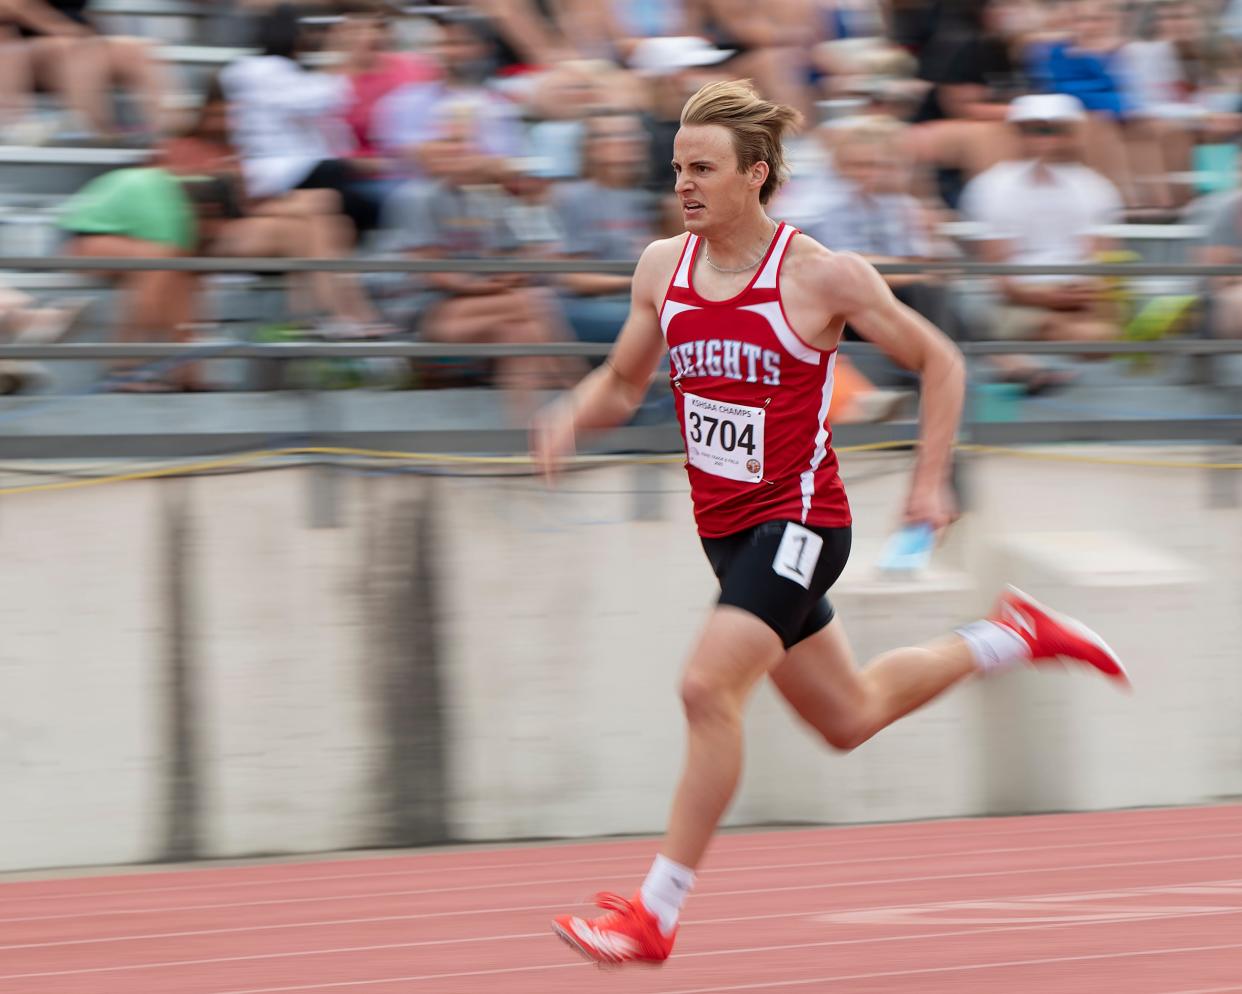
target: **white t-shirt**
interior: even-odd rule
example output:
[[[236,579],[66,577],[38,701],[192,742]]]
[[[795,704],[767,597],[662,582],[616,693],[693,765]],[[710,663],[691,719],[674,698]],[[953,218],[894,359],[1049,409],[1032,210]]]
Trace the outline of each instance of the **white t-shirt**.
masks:
[[[1203,111],[1185,98],[1185,75],[1173,43],[1168,41],[1130,41],[1119,50],[1117,61],[1119,80],[1128,103],[1138,115],[1168,118],[1197,116]]]
[[[1121,195],[1109,180],[1084,165],[1069,162],[1041,166],[1032,161],[1000,163],[976,177],[965,188],[958,208],[964,216],[983,225],[985,239],[1005,239],[1013,246],[1009,263],[1027,265],[1068,265],[1090,263],[1091,229],[1114,222],[1124,207]],[[1063,276],[1024,277],[1031,281],[1057,281]]]
[[[280,195],[298,186],[321,161],[343,157],[351,148],[348,132],[342,115],[351,97],[349,77],[308,71],[293,60],[279,56],[247,56],[229,65],[221,72],[221,83],[229,105],[231,137],[240,154],[249,195],[256,197]]]

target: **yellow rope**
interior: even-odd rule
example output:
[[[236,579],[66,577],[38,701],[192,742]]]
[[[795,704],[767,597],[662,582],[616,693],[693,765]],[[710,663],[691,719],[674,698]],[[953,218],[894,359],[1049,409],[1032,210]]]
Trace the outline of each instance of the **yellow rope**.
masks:
[[[1016,456],[1032,459],[1087,464],[1169,469],[1212,470],[1242,470],[1242,463],[1220,463],[1184,460],[1165,460],[1119,457],[1095,456],[1070,453],[1051,452],[971,444],[957,445],[959,451],[987,454]]]
[[[0,496],[14,496],[42,492],[54,492],[119,483],[174,477],[233,468],[266,459],[296,456],[336,456],[448,465],[505,466],[532,466],[532,459],[526,455],[502,456],[479,456],[426,453],[325,446],[306,446],[262,450],[209,460],[185,463],[111,475],[0,488]],[[961,443],[957,448],[961,452],[1093,465],[1127,466],[1143,468],[1234,471],[1242,470],[1242,463],[1192,461],[1099,456]],[[683,456],[670,454],[646,456],[578,456],[572,462],[578,465],[640,464],[681,464]],[[838,455],[910,448],[914,443],[907,441],[887,441],[838,448]]]

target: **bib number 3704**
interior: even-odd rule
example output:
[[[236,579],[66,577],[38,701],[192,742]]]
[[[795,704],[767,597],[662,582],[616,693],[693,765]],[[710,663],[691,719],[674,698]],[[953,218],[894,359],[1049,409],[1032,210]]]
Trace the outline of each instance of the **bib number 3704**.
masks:
[[[715,401],[686,393],[684,397],[685,432],[688,462],[700,470],[729,479],[754,483],[763,481],[765,409]]]

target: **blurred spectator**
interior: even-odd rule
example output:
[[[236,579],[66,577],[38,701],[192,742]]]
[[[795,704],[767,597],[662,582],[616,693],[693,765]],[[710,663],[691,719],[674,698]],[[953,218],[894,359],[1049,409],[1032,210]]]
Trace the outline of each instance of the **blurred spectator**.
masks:
[[[32,87],[29,46],[21,37],[14,24],[0,24],[0,142],[8,144],[39,144],[42,136],[25,137],[21,132],[29,130],[30,99]]]
[[[564,63],[544,75],[532,89],[527,102],[528,113],[540,118],[529,129],[527,139],[530,155],[550,161],[548,176],[559,179],[577,179],[583,175],[582,157],[588,116],[600,110],[639,110],[645,97],[636,79],[608,61],[576,60]]]
[[[1156,206],[1169,207],[1184,203],[1188,195],[1186,185],[1170,180],[1170,175],[1190,171],[1196,123],[1207,112],[1193,100],[1189,82],[1182,65],[1176,39],[1188,29],[1184,22],[1194,18],[1182,3],[1160,0],[1144,12],[1148,20],[1140,38],[1126,42],[1118,53],[1117,66],[1129,115],[1127,125],[1136,183],[1145,188]]]
[[[548,0],[474,0],[464,6],[472,7],[487,18],[488,32],[494,39],[496,68],[502,75],[512,75],[555,64],[585,54],[575,48],[558,17],[563,15],[566,6],[574,6],[574,0],[556,2]]]
[[[788,142],[786,149],[786,160],[789,171],[789,178],[776,194],[769,206],[769,214],[804,230],[824,222],[831,207],[839,198],[842,181],[833,160],[833,133],[842,123],[838,120],[830,120],[813,129],[808,141]]]
[[[1123,121],[1131,108],[1121,83],[1122,65],[1120,50],[1124,39],[1122,7],[1114,0],[1060,0],[1052,6],[1070,19],[1068,35],[1028,49],[1028,67],[1034,88],[1065,94],[1076,98],[1088,112],[1091,124],[1084,129],[1084,157],[1086,164],[1107,177],[1121,192],[1125,204],[1134,208],[1152,207],[1152,201],[1143,185],[1136,183],[1123,133]]]
[[[389,15],[385,5],[363,0],[352,0],[337,5],[343,19],[335,30],[333,47],[339,54],[342,70],[350,80],[352,92],[344,117],[350,128],[355,146],[354,156],[365,160],[376,157],[381,153],[372,143],[372,120],[375,107],[383,97],[404,85],[430,81],[438,75],[438,69],[433,60],[420,54],[391,51],[393,37]]]
[[[327,189],[336,193],[357,237],[376,228],[381,207],[365,184],[369,175],[348,158],[354,147],[345,117],[352,95],[350,81],[342,71],[344,59],[335,59],[334,72],[315,72],[304,69],[297,60],[304,40],[295,8],[283,3],[262,21],[260,54],[241,58],[221,71],[221,85],[230,105],[231,138],[240,155],[248,196],[257,199],[277,197],[296,189]]]
[[[503,188],[491,182],[495,164],[472,143],[478,133],[474,102],[443,108],[448,129],[439,139],[440,155],[434,160],[434,181],[411,181],[389,200],[387,222],[394,248],[415,258],[459,260],[513,256],[523,245],[505,218],[512,215],[513,201]],[[445,272],[428,274],[416,282],[420,289],[418,333],[431,341],[460,342],[545,343],[569,337],[552,294],[521,273],[486,275]],[[522,391],[568,385],[578,371],[578,364],[552,357],[516,357],[497,360],[498,383]]]
[[[224,224],[240,215],[236,190],[226,179],[215,177],[179,177],[161,168],[135,168],[112,171],[90,182],[66,203],[59,225],[70,235],[65,250],[66,255],[102,258],[177,258],[198,254],[218,235]],[[193,273],[168,270],[103,273],[119,282],[125,293],[119,338],[123,341],[186,340],[197,316]],[[133,368],[128,364],[117,364],[115,389],[130,391],[165,391],[177,388],[192,389],[197,386],[196,372],[191,365],[181,365],[168,380],[155,374],[125,375]]]
[[[231,257],[294,257],[337,259],[348,256],[353,239],[349,220],[341,212],[341,200],[334,191],[325,189],[298,189],[279,197],[242,200],[241,216],[223,225],[212,242],[202,247],[207,254]],[[333,337],[377,336],[389,333],[353,274],[322,272],[289,275],[290,307],[294,316],[309,311],[313,321]],[[229,139],[227,106],[218,78],[210,84],[196,122],[181,135],[164,143],[158,151],[158,164],[181,176],[232,176],[239,190],[245,190],[239,159]],[[303,302],[308,296],[313,305],[308,309]]]
[[[97,32],[88,15],[89,0],[0,0],[0,28],[11,40],[14,32],[26,41],[22,52],[6,48],[6,65],[0,73],[0,90],[7,90],[25,108],[26,95],[38,87],[56,91],[76,119],[76,126],[91,137],[116,142],[125,137],[118,129],[112,101],[114,84],[136,95],[143,115],[134,138],[147,142],[163,130],[166,83],[161,66],[145,39],[105,35]]]
[[[936,255],[925,209],[910,192],[912,164],[902,152],[903,124],[890,118],[876,116],[845,120],[832,131],[833,160],[838,180],[834,198],[828,202],[822,218],[802,225],[806,232],[831,250],[856,252],[874,263],[924,261]],[[942,282],[928,274],[886,275],[885,279],[901,301],[943,326],[947,302]]]
[[[696,31],[717,46],[733,54],[732,75],[742,78],[751,78],[765,97],[793,107],[810,121],[813,109],[805,78],[809,68],[809,43],[815,36],[809,33],[804,3],[788,2],[761,4],[748,0],[695,0],[694,12]]]
[[[1199,157],[1204,168],[1212,168],[1214,155],[1231,161],[1226,171],[1232,180],[1236,149],[1231,145],[1239,127],[1237,86],[1221,76],[1222,62],[1215,54],[1226,46],[1213,44],[1199,9],[1190,0],[1156,0],[1143,11],[1144,20],[1140,38],[1123,46],[1119,58],[1124,88],[1131,109],[1130,130],[1137,179],[1149,188],[1158,207],[1181,206],[1191,197],[1191,187],[1179,175],[1200,167],[1195,151],[1196,143],[1206,146]],[[1213,189],[1211,180],[1202,188]]]
[[[599,260],[636,260],[658,233],[658,197],[641,186],[646,164],[646,138],[640,117],[630,113],[597,113],[586,119],[585,178],[580,182],[563,185],[556,191],[555,204],[564,239],[563,252],[569,258]],[[566,317],[579,341],[613,342],[629,311],[631,277],[619,274],[575,273],[562,276],[563,304]]]
[[[932,84],[911,120],[916,126],[906,134],[905,143],[918,162],[935,168],[938,194],[949,207],[956,207],[964,184],[998,162],[1013,157],[1015,151],[1004,121],[1009,100],[1024,88],[1021,60],[1022,48],[1039,25],[1039,12],[1026,0],[995,0],[960,7],[945,5],[942,22],[920,54],[919,77]]]
[[[982,225],[980,252],[987,262],[1045,266],[1090,263],[1106,247],[1091,229],[1116,219],[1123,206],[1118,191],[1106,178],[1078,162],[1085,116],[1080,103],[1062,93],[1020,96],[1010,108],[1010,120],[1018,135],[1022,159],[1001,163],[976,178],[966,187],[961,204],[964,215]],[[1119,315],[1101,279],[1050,276],[998,277],[994,296],[985,298],[974,323],[979,336],[1018,340],[1111,340],[1119,337]],[[1048,379],[1038,368],[1012,357],[998,357],[1000,370],[1036,389]]]
[[[688,0],[610,0],[597,5],[610,43],[612,57],[623,63],[628,61],[639,44],[646,39],[660,37],[685,36],[692,32]]]
[[[489,74],[494,66],[494,49],[489,27],[485,20],[467,13],[438,15],[439,37],[433,49],[442,77],[430,82],[405,84],[390,93],[377,104],[373,116],[372,139],[376,147],[401,163],[405,174],[418,177],[436,176],[446,155],[459,148],[457,141],[446,141],[444,137],[460,124],[460,108],[469,107],[474,129],[468,143],[480,160],[472,169],[494,182],[504,178],[508,162],[524,153],[521,110],[489,85]]]

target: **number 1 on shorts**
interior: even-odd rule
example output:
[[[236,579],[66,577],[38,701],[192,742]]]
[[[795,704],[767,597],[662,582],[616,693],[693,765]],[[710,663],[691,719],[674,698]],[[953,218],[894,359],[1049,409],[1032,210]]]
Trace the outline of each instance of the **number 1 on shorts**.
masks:
[[[786,524],[784,533],[773,562],[773,569],[777,574],[793,581],[808,589],[823,545],[823,538],[814,532],[798,524],[790,522]]]

